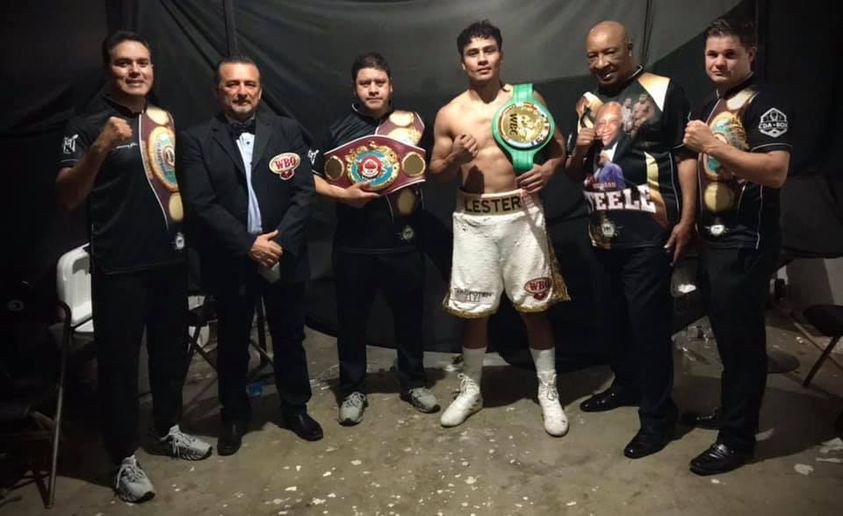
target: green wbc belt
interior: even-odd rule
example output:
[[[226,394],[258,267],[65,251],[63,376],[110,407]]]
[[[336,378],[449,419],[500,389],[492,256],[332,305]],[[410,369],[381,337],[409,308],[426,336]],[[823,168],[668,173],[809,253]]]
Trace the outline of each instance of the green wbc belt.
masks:
[[[546,108],[533,95],[533,85],[528,83],[514,85],[512,98],[497,111],[492,123],[493,135],[498,144],[507,151],[517,174],[528,171],[533,167],[535,154],[549,142],[553,135],[555,127],[553,118]]]

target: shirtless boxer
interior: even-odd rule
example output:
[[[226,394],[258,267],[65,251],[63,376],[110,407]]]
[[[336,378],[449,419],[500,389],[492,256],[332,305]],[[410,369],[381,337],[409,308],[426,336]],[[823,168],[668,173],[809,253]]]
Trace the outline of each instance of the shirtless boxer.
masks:
[[[513,86],[500,81],[500,68],[503,58],[501,33],[486,20],[469,25],[457,38],[457,46],[469,87],[439,111],[434,125],[434,145],[430,168],[432,174],[449,176],[460,173],[461,181],[456,210],[453,215],[454,247],[450,289],[443,304],[447,311],[467,320],[463,344],[464,371],[460,376],[459,394],[441,416],[441,424],[446,427],[457,426],[483,406],[480,388],[483,358],[487,347],[487,322],[498,306],[500,295],[505,292],[525,323],[539,382],[538,397],[546,432],[554,436],[562,436],[568,431],[568,422],[559,400],[556,384],[554,341],[551,326],[543,312],[556,302],[569,299],[546,235],[543,209],[538,194],[565,157],[563,138],[556,130],[545,148],[546,162],[518,175],[507,155],[495,141],[492,128],[494,114],[513,97]]]

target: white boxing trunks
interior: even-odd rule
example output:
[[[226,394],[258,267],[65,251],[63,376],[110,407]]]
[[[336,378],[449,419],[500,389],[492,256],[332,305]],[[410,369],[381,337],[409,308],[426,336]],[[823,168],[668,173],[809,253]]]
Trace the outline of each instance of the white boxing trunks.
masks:
[[[470,194],[460,190],[453,218],[454,245],[450,289],[442,305],[448,312],[463,318],[481,318],[495,313],[498,307],[501,293],[505,291],[516,310],[523,312],[538,312],[547,310],[553,303],[570,299],[546,232],[543,207],[537,195],[530,195],[519,189],[510,192],[490,194]]]

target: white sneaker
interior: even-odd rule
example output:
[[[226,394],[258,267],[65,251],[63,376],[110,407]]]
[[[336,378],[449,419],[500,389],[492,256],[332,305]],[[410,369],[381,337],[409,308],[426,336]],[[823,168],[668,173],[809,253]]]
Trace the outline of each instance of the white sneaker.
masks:
[[[133,503],[140,503],[152,499],[155,495],[154,487],[148,477],[143,470],[134,455],[124,458],[117,471],[115,477],[115,484],[114,489],[122,501]]]
[[[453,427],[461,424],[471,415],[475,413],[481,409],[483,404],[479,386],[471,378],[463,373],[459,374],[460,382],[460,389],[454,400],[450,405],[443,413],[440,419],[440,424],[445,427]]]
[[[341,425],[346,426],[350,426],[358,424],[362,421],[364,412],[368,405],[367,396],[360,392],[355,391],[344,398],[339,408],[338,415],[338,420]]]
[[[561,405],[556,384],[556,375],[555,373],[546,380],[539,377],[538,396],[538,401],[541,407],[544,426],[545,431],[552,436],[559,437],[564,436],[568,431],[569,425],[568,420]]]
[[[202,460],[210,456],[212,452],[212,448],[210,444],[194,436],[185,433],[180,430],[179,425],[173,425],[167,434],[159,439],[157,445],[160,452],[175,458],[179,458],[185,460]]]

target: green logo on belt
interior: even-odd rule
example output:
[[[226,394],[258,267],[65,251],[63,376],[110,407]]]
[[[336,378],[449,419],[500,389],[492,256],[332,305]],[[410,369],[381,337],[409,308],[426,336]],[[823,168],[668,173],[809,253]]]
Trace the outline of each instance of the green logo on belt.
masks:
[[[522,173],[532,169],[535,154],[547,144],[552,137],[555,127],[553,118],[546,108],[533,95],[533,85],[528,83],[514,85],[512,98],[497,111],[493,120],[493,135],[498,144],[508,152],[516,173]]]

